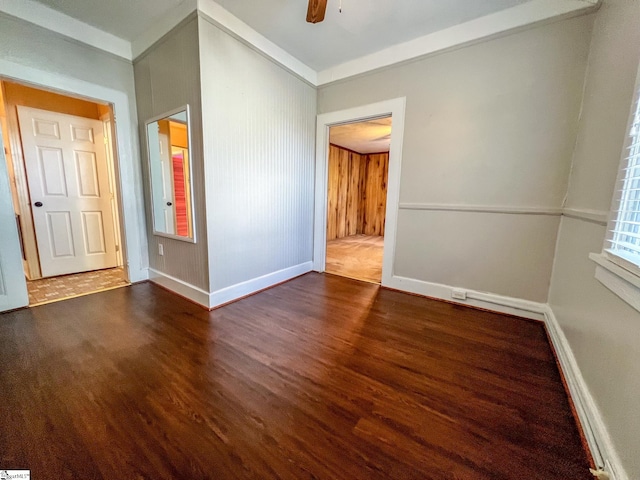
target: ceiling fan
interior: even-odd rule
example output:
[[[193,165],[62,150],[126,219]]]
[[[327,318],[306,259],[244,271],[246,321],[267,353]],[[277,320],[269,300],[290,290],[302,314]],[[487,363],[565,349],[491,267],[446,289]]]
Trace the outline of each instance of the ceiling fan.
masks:
[[[324,21],[327,4],[327,0],[309,0],[306,21],[310,23],[318,23]]]

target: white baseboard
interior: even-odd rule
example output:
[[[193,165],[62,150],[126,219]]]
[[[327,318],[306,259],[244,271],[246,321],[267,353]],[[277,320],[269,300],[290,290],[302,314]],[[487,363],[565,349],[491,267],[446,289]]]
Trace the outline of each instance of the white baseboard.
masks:
[[[181,280],[151,268],[149,268],[149,280],[198,304],[206,308],[209,308],[209,293],[204,290],[190,284]]]
[[[399,290],[458,303],[464,305],[473,306],[503,313],[516,315],[536,320],[545,321],[546,304],[467,289],[454,287],[442,284],[433,283],[394,275],[389,282],[383,282],[383,286]],[[452,298],[453,289],[464,290],[467,296],[467,300],[460,300]]]
[[[314,264],[310,261],[265,275],[218,290],[209,294],[208,302],[210,308],[216,307],[274,285],[288,280],[311,271]]]
[[[609,480],[629,480],[629,477],[623,468],[598,408],[588,388],[566,337],[563,332],[551,307],[546,305],[545,320],[548,332],[554,347],[572,399],[590,450],[598,467],[603,469],[609,476]]]
[[[216,307],[288,280],[308,272],[312,270],[312,262],[307,262],[284,269],[256,278],[213,292],[208,292],[204,290],[171,276],[153,269],[149,267],[149,280],[190,300],[209,309]]]

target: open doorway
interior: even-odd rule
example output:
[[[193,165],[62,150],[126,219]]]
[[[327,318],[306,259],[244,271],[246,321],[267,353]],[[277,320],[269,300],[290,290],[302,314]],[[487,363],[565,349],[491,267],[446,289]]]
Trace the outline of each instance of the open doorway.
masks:
[[[384,222],[384,240],[381,285],[400,289],[405,288],[404,279],[394,275],[393,265],[395,257],[400,205],[399,200],[404,130],[406,97],[397,98],[318,115],[316,131],[316,162],[313,260],[313,269],[318,272],[326,272],[327,219],[328,207],[328,162],[330,143],[329,139],[331,127],[391,116],[393,125],[391,133],[388,163],[386,210]]]
[[[126,285],[128,280],[124,266],[115,153],[113,109],[111,105],[60,94],[0,78],[0,116],[14,212],[20,238],[23,266],[29,294],[29,305],[33,306]]]
[[[390,143],[392,126],[392,116],[373,119],[329,127],[329,143],[327,192],[326,272],[374,283],[381,283],[384,245]]]

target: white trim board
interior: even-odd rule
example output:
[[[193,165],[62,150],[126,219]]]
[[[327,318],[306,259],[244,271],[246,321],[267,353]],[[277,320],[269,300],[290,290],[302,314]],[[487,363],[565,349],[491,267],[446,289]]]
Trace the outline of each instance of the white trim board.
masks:
[[[398,290],[469,306],[477,307],[497,312],[519,316],[544,322],[544,316],[547,308],[546,304],[483,292],[404,277],[393,275],[386,287]],[[463,290],[466,294],[467,300],[458,300],[451,297],[454,290]]]
[[[312,262],[306,262],[277,271],[227,287],[213,292],[209,292],[152,268],[149,268],[149,280],[207,309],[211,309],[245,297],[312,271]]]
[[[600,0],[534,0],[387,48],[359,58],[317,72],[262,35],[229,12],[213,0],[185,0],[163,15],[146,31],[131,42],[117,37],[43,5],[33,0],[0,0],[0,11],[129,60],[136,58],[197,9],[226,31],[239,38],[316,87],[418,58],[503,35],[523,28],[590,13],[599,7]]]
[[[181,280],[152,268],[149,268],[149,279],[151,282],[161,286],[172,292],[177,294],[206,308],[209,308],[209,293],[204,290],[190,284]]]
[[[395,254],[397,222],[399,206],[400,181],[405,118],[406,98],[402,97],[381,102],[318,115],[317,119],[316,142],[315,206],[314,225],[314,246],[313,269],[319,272],[324,272],[326,264],[326,236],[327,214],[329,131],[331,126],[349,123],[392,115],[392,120],[387,187],[387,200],[385,222],[385,231],[383,252],[382,285],[387,286],[390,281],[393,271],[393,262]]]
[[[128,41],[106,32],[67,15],[33,0],[0,0],[0,11],[65,36],[131,61],[132,56],[131,45]]]
[[[131,42],[131,55],[130,59],[134,60],[146,51],[150,47],[156,43],[188,17],[197,10],[197,0],[183,0],[175,7],[159,17],[155,19],[152,26]]]
[[[609,212],[605,211],[589,209],[573,208],[562,208],[562,215],[571,218],[585,221],[601,225],[606,226],[608,222]]]
[[[599,0],[532,0],[526,3],[491,14],[408,41],[318,72],[318,87],[350,77],[447,50],[503,35],[525,27],[586,14],[596,10],[599,6]]]
[[[257,50],[263,53],[285,68],[312,84],[314,86],[318,85],[317,72],[262,35],[226,10],[213,0],[197,0],[198,10],[216,25],[232,35],[240,39]]]
[[[523,207],[501,206],[472,205],[452,204],[406,203],[400,203],[399,208],[403,210],[445,211],[461,212],[484,213],[516,214],[527,215],[534,215],[557,216],[562,215],[563,210],[559,208],[541,207]]]
[[[99,101],[112,103],[117,120],[117,159],[122,218],[124,230],[124,244],[126,248],[126,265],[129,281],[133,283],[148,279],[146,231],[142,195],[143,190],[139,156],[136,151],[137,139],[131,138],[136,129],[131,119],[131,108],[127,93],[59,74],[46,71],[0,59],[0,76],[58,91],[81,96]]]
[[[629,480],[630,478],[624,469],[608,432],[601,414],[589,390],[567,339],[551,307],[546,304],[545,315],[545,321],[551,341],[554,347],[572,399],[590,450],[597,466],[609,474],[609,480]]]
[[[249,295],[271,287],[299,276],[312,271],[313,263],[310,261],[277,271],[246,281],[218,290],[209,294],[209,308],[214,308]]]

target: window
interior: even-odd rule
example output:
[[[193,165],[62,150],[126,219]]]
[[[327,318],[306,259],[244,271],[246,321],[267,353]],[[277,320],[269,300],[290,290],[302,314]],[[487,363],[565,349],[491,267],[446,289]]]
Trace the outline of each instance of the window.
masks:
[[[590,258],[597,263],[596,278],[607,287],[636,309],[640,311],[640,83],[637,83],[628,129],[613,200],[606,238],[602,254],[591,254]]]
[[[635,101],[630,121],[629,131],[614,195],[614,202],[612,206],[612,220],[609,225],[609,229],[606,241],[605,252],[620,258],[623,262],[623,266],[631,266],[626,264],[630,264],[636,267],[640,267],[640,104],[638,92],[636,92]]]

